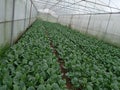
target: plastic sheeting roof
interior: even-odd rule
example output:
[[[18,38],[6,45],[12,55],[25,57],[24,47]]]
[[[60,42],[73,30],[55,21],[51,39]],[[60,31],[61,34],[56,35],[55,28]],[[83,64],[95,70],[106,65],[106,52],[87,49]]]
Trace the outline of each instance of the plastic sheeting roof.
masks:
[[[57,15],[70,14],[87,14],[102,13],[107,13],[120,12],[120,1],[118,0],[32,0],[38,10],[39,11],[46,10],[44,11],[48,10],[50,14],[50,12],[51,12]]]

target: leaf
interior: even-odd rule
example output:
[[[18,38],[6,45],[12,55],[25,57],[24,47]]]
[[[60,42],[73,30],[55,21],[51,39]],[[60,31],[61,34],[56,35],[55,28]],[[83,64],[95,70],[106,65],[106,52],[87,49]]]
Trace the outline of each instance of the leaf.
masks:
[[[28,90],[34,90],[36,89],[32,86],[27,89]]]
[[[24,59],[23,60],[23,64],[27,64],[28,60]]]
[[[12,85],[12,79],[9,75],[5,75],[3,80],[3,84],[8,86],[9,87],[13,86]]]
[[[46,85],[46,90],[52,90],[52,86],[49,84]]]
[[[52,85],[52,89],[55,90],[60,90],[60,88],[58,84],[57,83],[53,83]]]
[[[22,81],[20,81],[20,90],[26,90],[26,87],[24,82]]]
[[[91,85],[87,85],[87,90],[93,90],[93,89]]]
[[[35,76],[36,80],[38,80],[40,76],[39,73],[36,73]]]
[[[33,66],[33,62],[30,61],[29,64],[31,66]]]
[[[15,84],[13,86],[13,90],[19,90],[19,86]]]
[[[0,86],[0,90],[7,90],[7,85],[2,85],[4,86]]]
[[[39,84],[44,84],[44,79],[45,78],[41,77],[39,82],[41,83]]]
[[[74,77],[71,81],[72,83],[75,87],[79,87],[80,86],[78,78]]]
[[[38,90],[47,90],[44,85],[39,85],[37,89]]]
[[[48,66],[46,62],[45,64],[44,64],[42,69],[45,70],[49,69],[48,68]]]

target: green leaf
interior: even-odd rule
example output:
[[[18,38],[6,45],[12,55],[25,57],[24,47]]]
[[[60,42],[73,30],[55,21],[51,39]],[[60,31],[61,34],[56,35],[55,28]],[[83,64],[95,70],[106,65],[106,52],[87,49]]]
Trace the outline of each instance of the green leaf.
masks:
[[[36,89],[32,86],[27,89],[28,90],[34,90]]]
[[[49,84],[46,85],[46,90],[52,90],[52,86]]]
[[[13,86],[13,90],[19,90],[19,86],[15,84]]]
[[[26,87],[24,82],[22,81],[20,81],[20,90],[26,90]]]
[[[60,88],[58,84],[57,83],[53,83],[52,85],[52,89],[55,90],[60,90]]]
[[[47,90],[44,85],[39,85],[37,89],[38,90]]]
[[[91,85],[87,85],[87,90],[93,90],[93,89]]]
[[[40,76],[39,73],[35,73],[37,74],[35,76],[36,80],[38,80]]]
[[[39,80],[40,84],[44,84],[44,78],[42,77],[40,77],[40,82]]]
[[[0,86],[0,90],[7,90],[7,85],[2,85],[4,86]]]
[[[30,61],[29,64],[31,66],[33,66],[33,62]]]
[[[80,86],[78,78],[74,77],[71,81],[72,83],[75,87],[79,87]]]

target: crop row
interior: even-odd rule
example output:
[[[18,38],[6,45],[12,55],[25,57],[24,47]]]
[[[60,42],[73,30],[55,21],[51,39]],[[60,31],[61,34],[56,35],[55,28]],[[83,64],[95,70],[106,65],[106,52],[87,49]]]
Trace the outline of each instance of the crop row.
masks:
[[[79,87],[84,90],[119,90],[120,88],[120,49],[113,46],[105,43],[101,41],[95,39],[91,37],[88,37],[76,31],[70,29],[66,27],[59,24],[55,24],[46,22],[42,22],[49,34],[49,36],[52,40],[58,52],[60,57],[65,61],[65,67],[68,71],[67,76],[70,78],[73,85],[78,88]]]
[[[0,90],[66,90],[65,82],[66,81],[62,80],[62,76],[60,71],[60,67],[55,56],[52,52],[52,50],[50,46],[50,42],[46,36],[45,34],[45,30],[43,30],[42,26],[41,21],[36,21],[32,26],[22,37],[19,42],[8,50],[6,52],[3,58],[0,59]]]

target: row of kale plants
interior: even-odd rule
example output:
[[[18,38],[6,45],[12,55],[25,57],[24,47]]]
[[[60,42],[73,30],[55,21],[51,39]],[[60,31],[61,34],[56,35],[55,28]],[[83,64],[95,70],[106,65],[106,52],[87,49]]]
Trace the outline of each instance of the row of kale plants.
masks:
[[[58,51],[59,55],[65,62],[65,67],[68,71],[66,75],[70,78],[71,78],[71,81],[75,88],[81,88],[81,90],[119,90],[120,88],[120,49],[118,48],[103,42],[96,39],[95,38],[86,36],[82,34],[77,31],[73,30],[59,24],[52,23],[46,22],[42,22],[49,34],[49,36],[52,40],[57,51]]]
[[[55,56],[52,52],[52,50],[50,46],[50,42],[46,36],[45,34],[45,30],[43,30],[42,26],[42,22],[37,20],[32,26],[22,37],[17,44],[16,44],[9,49],[5,52],[4,57],[0,58],[0,90],[67,90],[65,85],[66,81],[64,80],[62,80],[62,76],[60,71],[60,67]]]

